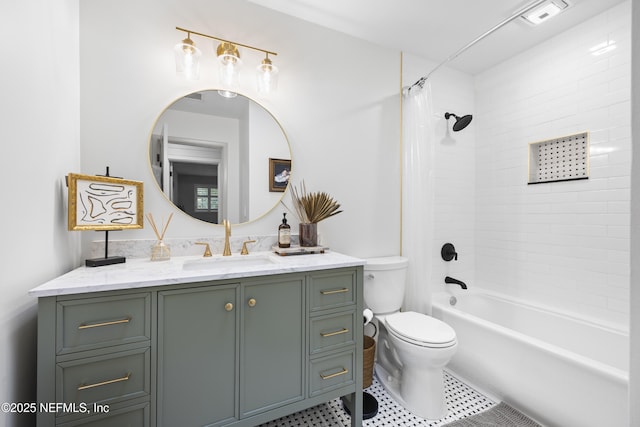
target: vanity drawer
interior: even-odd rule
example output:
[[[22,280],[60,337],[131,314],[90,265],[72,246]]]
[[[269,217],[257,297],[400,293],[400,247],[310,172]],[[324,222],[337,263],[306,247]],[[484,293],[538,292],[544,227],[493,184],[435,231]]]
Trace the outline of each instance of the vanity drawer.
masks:
[[[355,296],[356,271],[345,271],[314,274],[310,276],[311,284],[311,312],[331,308],[341,307],[355,304]]]
[[[355,356],[353,352],[349,352],[316,359],[311,361],[310,372],[310,396],[314,396],[330,390],[354,383],[355,363]]]
[[[128,399],[150,396],[150,347],[136,349],[87,358],[57,363],[56,368],[56,401],[66,403],[109,404]]]
[[[311,343],[310,354],[314,354],[354,344],[355,312],[351,311],[352,312],[340,313],[324,316],[320,316],[311,318]]]
[[[150,314],[151,298],[149,292],[139,294],[125,294],[116,296],[57,301],[57,330],[56,349],[58,354],[95,349],[120,344],[132,343],[150,340]]]
[[[69,422],[65,422],[61,424],[57,424],[58,427],[145,427],[150,427],[150,406],[149,402],[140,404],[115,410],[110,409],[108,413]]]

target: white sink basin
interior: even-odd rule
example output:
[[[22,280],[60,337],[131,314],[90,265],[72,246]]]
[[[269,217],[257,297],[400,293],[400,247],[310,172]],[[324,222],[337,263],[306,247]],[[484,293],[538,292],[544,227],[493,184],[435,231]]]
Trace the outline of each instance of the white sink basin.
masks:
[[[274,265],[279,262],[275,256],[270,254],[257,254],[241,255],[236,254],[229,256],[224,256],[218,255],[211,257],[186,260],[183,265],[183,269],[188,270],[226,269],[233,268],[241,269],[243,268]]]

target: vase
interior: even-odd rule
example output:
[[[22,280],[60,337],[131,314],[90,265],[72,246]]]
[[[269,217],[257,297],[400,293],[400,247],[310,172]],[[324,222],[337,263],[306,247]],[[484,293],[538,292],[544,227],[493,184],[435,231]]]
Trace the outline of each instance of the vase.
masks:
[[[170,248],[162,240],[158,240],[151,248],[151,261],[160,261],[169,260],[171,256]]]
[[[317,246],[317,223],[299,223],[299,234],[300,246],[305,247],[313,247]]]

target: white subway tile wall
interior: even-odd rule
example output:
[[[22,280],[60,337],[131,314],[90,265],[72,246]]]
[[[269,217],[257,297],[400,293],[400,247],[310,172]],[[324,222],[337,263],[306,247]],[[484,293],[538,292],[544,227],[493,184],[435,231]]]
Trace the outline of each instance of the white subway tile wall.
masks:
[[[475,80],[475,159],[475,279],[478,286],[548,304],[567,311],[628,327],[629,317],[629,268],[631,137],[631,2],[627,1],[477,76]],[[527,185],[528,143],[576,133],[590,131],[590,175],[588,180]],[[602,42],[615,42],[616,48],[597,57],[589,49]]]

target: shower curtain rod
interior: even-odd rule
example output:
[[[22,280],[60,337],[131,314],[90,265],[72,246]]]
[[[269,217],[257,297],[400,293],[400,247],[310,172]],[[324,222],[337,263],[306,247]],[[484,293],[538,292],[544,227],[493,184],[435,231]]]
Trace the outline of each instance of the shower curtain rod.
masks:
[[[433,68],[426,76],[422,77],[415,83],[408,88],[409,91],[416,86],[420,86],[422,88],[427,79],[436,71],[443,66],[456,58],[470,48],[497,30],[526,13],[546,2],[548,0],[536,0],[522,9],[512,15],[508,18],[502,21],[464,46]]]

